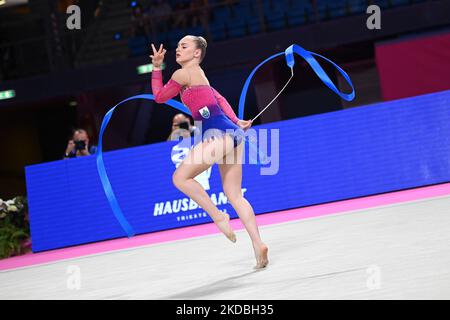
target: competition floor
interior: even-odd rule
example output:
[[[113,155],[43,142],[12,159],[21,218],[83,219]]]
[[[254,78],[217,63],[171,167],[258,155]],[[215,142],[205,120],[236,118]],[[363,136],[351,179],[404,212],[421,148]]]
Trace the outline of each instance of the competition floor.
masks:
[[[260,271],[253,271],[254,259],[250,241],[239,220],[232,220],[238,239],[235,245],[218,233],[212,224],[189,227],[190,237],[169,237],[159,242],[148,236],[136,237],[140,241],[126,239],[112,240],[109,247],[93,244],[79,247],[98,249],[91,251],[75,251],[80,248],[70,248],[0,260],[0,299],[271,299],[450,299],[450,183],[432,186],[262,215],[257,215],[261,234],[269,249],[270,266]]]

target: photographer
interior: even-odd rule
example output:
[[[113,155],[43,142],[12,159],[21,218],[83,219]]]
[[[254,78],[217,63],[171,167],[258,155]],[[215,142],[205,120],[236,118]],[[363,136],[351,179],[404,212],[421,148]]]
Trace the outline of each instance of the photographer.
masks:
[[[65,152],[64,159],[70,158],[74,158],[80,156],[85,156],[95,154],[97,150],[97,146],[89,144],[89,137],[85,129],[76,129],[73,134],[71,140],[69,140],[67,147]]]
[[[180,137],[186,138],[193,137],[197,129],[195,126],[191,125],[191,123],[190,118],[181,113],[178,114],[173,117],[172,128],[172,129],[171,133],[167,139],[167,141],[175,140],[179,140]]]

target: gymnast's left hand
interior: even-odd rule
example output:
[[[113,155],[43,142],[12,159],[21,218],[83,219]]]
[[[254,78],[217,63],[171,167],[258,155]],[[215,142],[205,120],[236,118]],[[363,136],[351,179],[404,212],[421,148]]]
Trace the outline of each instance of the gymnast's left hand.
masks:
[[[245,131],[249,128],[250,128],[252,124],[252,120],[238,120],[237,125],[242,129]]]

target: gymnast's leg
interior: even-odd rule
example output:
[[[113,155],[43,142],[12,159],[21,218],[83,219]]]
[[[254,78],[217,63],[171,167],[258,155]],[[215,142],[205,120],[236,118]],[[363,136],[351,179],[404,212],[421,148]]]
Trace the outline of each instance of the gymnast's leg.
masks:
[[[232,242],[236,242],[236,237],[229,224],[229,215],[220,211],[212,201],[209,196],[199,182],[194,179],[194,177],[206,170],[221,159],[227,152],[233,148],[233,140],[229,137],[225,140],[222,138],[215,138],[199,143],[191,149],[189,153],[175,171],[172,177],[172,181],[177,188],[197,203],[200,207],[206,211],[219,228]]]
[[[224,192],[229,201],[237,213],[240,219],[244,225],[251,239],[257,261],[256,269],[264,268],[268,263],[267,253],[268,249],[261,239],[256,221],[255,215],[251,204],[242,196],[242,160],[244,145],[244,140],[237,147],[226,154],[220,163],[218,164],[221,176]]]

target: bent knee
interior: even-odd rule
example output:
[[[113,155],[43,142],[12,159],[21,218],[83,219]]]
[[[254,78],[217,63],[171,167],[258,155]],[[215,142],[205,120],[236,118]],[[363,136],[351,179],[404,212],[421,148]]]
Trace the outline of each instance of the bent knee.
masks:
[[[172,182],[177,188],[181,186],[186,179],[176,170],[173,174],[172,177]]]

